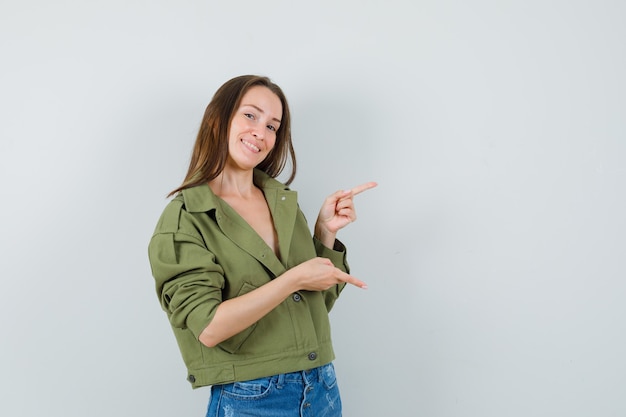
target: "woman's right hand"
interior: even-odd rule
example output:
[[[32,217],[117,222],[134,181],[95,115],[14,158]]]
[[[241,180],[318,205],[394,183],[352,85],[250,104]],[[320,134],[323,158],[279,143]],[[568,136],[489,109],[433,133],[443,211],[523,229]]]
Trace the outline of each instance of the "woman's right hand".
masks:
[[[326,290],[335,285],[345,282],[356,286],[363,289],[367,289],[367,285],[362,281],[348,274],[336,267],[329,259],[318,257],[307,261],[291,269],[296,277],[298,289],[312,291],[321,291]]]

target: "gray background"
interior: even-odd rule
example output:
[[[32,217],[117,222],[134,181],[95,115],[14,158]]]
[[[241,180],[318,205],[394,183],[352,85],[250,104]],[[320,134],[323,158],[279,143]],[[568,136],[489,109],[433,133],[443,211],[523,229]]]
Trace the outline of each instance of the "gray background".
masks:
[[[237,74],[254,73],[271,76],[285,91],[292,105],[294,138],[301,166],[295,183],[305,212],[312,222],[325,195],[373,179],[381,185],[356,198],[359,220],[343,231],[354,275],[370,284],[367,292],[349,287],[331,316],[346,416],[626,416],[625,252],[626,62],[625,3],[617,1],[477,1],[422,0],[284,2],[278,1],[2,1],[0,8],[0,187],[1,193],[0,416],[202,416],[209,390],[190,390],[174,338],[155,296],[147,258],[147,244],[168,192],[182,181],[202,114],[216,87]]]

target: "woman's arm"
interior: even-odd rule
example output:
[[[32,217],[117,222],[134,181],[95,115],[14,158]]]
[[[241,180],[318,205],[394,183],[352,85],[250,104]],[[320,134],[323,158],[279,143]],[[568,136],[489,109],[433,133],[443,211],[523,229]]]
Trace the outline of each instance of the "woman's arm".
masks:
[[[266,284],[248,293],[222,302],[217,309],[212,320],[199,336],[200,342],[207,346],[212,347],[237,334],[255,323],[276,307],[290,295],[298,290],[321,291],[339,283],[346,282],[362,288],[367,288],[365,283],[335,267],[330,260],[323,258],[314,258],[293,268]]]

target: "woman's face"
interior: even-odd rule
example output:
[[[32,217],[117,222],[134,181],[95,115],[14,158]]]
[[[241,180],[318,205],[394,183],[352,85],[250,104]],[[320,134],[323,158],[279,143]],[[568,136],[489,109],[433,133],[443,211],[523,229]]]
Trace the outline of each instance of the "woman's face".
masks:
[[[247,91],[242,98],[239,108],[235,112],[229,128],[229,153],[228,164],[233,168],[244,170],[251,170],[264,160],[275,145],[277,132],[280,126],[282,111],[282,105],[279,97],[266,87],[262,86],[254,86]]]

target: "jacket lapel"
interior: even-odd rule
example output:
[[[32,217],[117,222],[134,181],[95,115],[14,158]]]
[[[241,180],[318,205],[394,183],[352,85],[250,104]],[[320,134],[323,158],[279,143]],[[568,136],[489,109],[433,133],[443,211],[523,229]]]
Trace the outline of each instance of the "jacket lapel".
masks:
[[[297,192],[281,189],[264,189],[266,199],[268,203],[278,237],[280,257],[285,265],[289,256],[289,249],[291,245],[298,207],[297,202]]]
[[[280,275],[285,272],[285,268],[276,256],[273,251],[242,217],[225,202],[220,202],[220,208],[216,214],[216,219],[221,230],[230,240],[261,263],[276,276]]]
[[[277,277],[286,271],[285,265],[287,264],[298,210],[297,193],[288,189],[283,184],[260,171],[255,170],[254,181],[263,191],[270,210],[279,241],[280,260],[274,252],[242,217],[229,205],[214,194],[207,185],[187,189],[182,191],[187,209],[191,212],[207,212],[215,210],[215,218],[220,228],[227,237],[243,250],[255,258]]]

